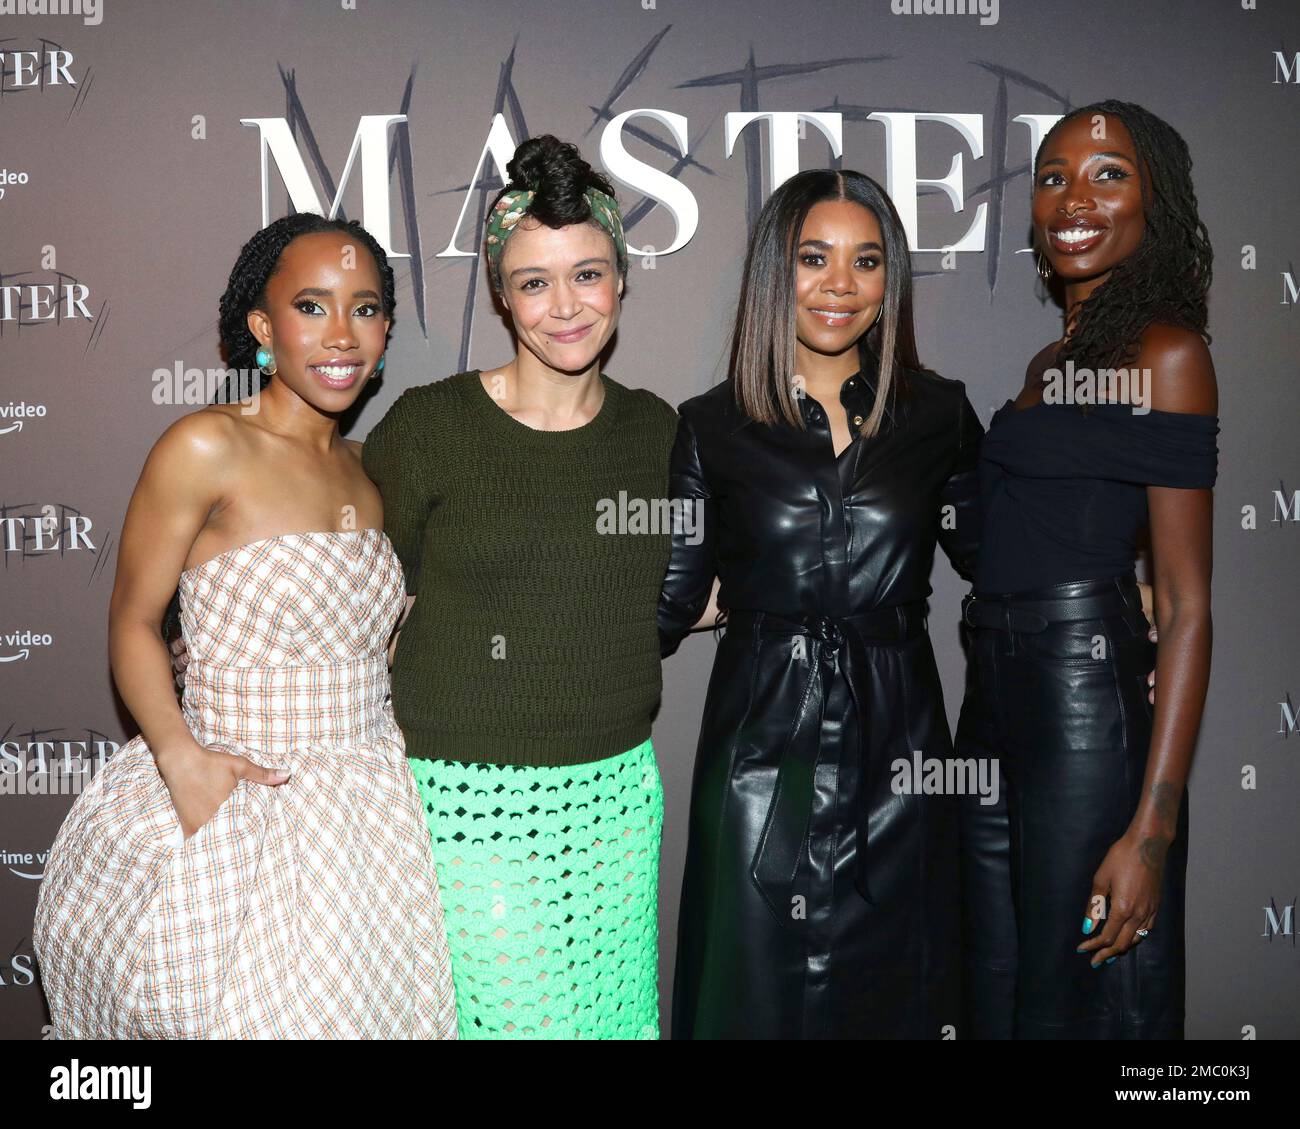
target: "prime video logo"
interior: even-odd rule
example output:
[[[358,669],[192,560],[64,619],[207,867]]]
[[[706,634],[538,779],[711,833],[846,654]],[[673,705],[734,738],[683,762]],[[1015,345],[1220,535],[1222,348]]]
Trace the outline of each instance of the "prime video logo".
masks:
[[[0,0],[0,16],[20,15],[39,16],[82,16],[84,24],[93,26],[101,24],[103,17],[102,0]]]
[[[999,0],[891,0],[891,12],[896,15],[978,15],[980,25],[985,26],[997,24],[999,16]]]

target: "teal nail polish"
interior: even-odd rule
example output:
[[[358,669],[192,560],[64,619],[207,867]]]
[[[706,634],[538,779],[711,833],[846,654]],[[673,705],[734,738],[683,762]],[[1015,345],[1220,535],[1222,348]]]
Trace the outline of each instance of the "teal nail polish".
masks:
[[[1076,952],[1079,953],[1084,953],[1086,950],[1081,946],[1076,948]]]
[[[1113,955],[1113,956],[1109,958],[1104,962],[1107,964],[1113,963],[1118,957]]]
[[[1083,921],[1082,932],[1086,935],[1091,933],[1094,927],[1094,924],[1090,917],[1085,917]]]

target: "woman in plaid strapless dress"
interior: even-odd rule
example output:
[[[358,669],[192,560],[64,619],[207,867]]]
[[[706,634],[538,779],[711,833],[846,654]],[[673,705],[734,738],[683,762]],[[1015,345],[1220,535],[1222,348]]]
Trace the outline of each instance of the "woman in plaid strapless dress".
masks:
[[[402,569],[381,530],[283,534],[240,547],[181,573],[181,623],[189,655],[182,712],[197,741],[291,773],[289,782],[274,788],[241,780],[213,817],[186,841],[153,755],[139,736],[117,752],[76,800],[53,845],[38,903],[34,939],[57,1037],[446,1037],[455,1035],[455,1011],[437,879],[422,810],[389,702],[386,644],[403,605]]]
[[[383,528],[382,498],[361,463],[361,445],[342,438],[338,422],[384,367],[395,304],[395,279],[382,246],[358,223],[304,212],[281,217],[254,234],[241,249],[220,303],[220,346],[230,370],[225,398],[174,421],[151,449],[126,510],[109,613],[108,646],[115,686],[141,733],[114,754],[73,803],[49,853],[33,926],[33,944],[56,1038],[456,1038],[456,1012],[438,880],[419,796],[389,701],[387,646],[405,602],[403,569]],[[165,634],[176,604],[189,657],[183,701],[177,702]]]

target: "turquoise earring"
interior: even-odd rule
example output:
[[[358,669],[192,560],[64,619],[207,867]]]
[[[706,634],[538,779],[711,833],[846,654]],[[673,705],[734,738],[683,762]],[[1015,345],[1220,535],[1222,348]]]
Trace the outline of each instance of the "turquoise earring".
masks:
[[[263,347],[258,349],[255,355],[255,362],[263,374],[267,376],[274,376],[278,370],[274,360],[273,354]]]
[[[382,354],[374,370],[376,374],[382,372],[385,366],[386,358]]]

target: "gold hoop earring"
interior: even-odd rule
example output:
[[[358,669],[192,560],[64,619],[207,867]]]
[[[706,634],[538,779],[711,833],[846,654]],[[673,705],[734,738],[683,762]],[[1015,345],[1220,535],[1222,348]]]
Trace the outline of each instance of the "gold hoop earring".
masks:
[[[1044,283],[1049,281],[1053,273],[1052,268],[1041,251],[1038,251],[1036,258],[1036,271]]]

